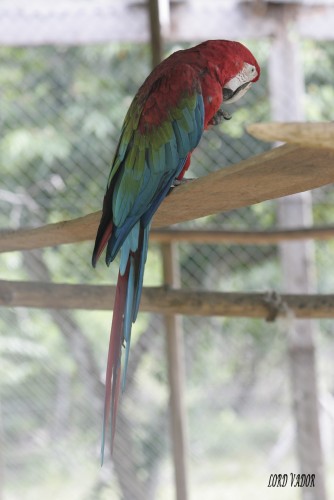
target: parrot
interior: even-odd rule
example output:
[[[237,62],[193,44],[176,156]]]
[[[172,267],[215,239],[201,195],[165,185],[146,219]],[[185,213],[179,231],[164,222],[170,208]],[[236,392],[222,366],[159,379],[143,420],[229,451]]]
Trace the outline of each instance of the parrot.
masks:
[[[184,175],[189,167],[192,153],[198,144],[204,131],[230,117],[221,107],[223,103],[232,103],[241,98],[260,77],[260,67],[252,53],[240,42],[225,40],[209,40],[193,47],[175,52],[155,67],[139,89],[126,114],[112,163],[103,202],[102,214],[96,237],[92,258],[93,268],[106,246],[106,265],[110,265],[120,250],[120,261],[111,328],[106,372],[104,408],[101,443],[101,464],[104,460],[106,433],[110,430],[111,454],[113,447],[120,390],[124,391],[129,357],[132,324],[136,321],[141,297],[151,221],[159,206],[172,189],[184,181]]]

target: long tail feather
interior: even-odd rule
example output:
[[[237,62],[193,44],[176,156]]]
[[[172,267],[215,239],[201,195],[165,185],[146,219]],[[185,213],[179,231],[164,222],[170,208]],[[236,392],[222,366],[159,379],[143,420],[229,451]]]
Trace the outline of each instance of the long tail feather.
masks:
[[[123,318],[126,301],[129,267],[123,275],[119,274],[116,291],[113,316],[110,336],[106,374],[104,411],[101,448],[101,465],[103,464],[104,458],[106,435],[106,430],[108,423],[111,409],[111,448],[112,450],[115,430],[116,417],[119,393],[121,366],[121,351],[123,339]]]
[[[138,222],[138,227],[133,229],[122,248],[121,260],[116,292],[108,355],[105,392],[105,402],[102,435],[101,452],[101,464],[103,464],[105,450],[106,430],[109,426],[109,418],[110,420],[111,450],[112,452],[114,439],[120,388],[124,391],[129,357],[132,325],[136,319],[142,290],[144,269],[147,258],[149,226],[143,228]],[[121,365],[121,358],[122,344],[125,348],[125,357],[122,369]]]
[[[136,320],[142,291],[144,270],[147,256],[148,246],[149,226],[145,227],[138,225],[139,231],[137,229],[130,234],[130,241],[129,248],[133,248],[128,253],[128,264],[130,263],[128,284],[124,317],[123,332],[123,339],[125,343],[125,355],[122,380],[122,391],[125,391],[126,378],[129,356],[131,337],[131,331],[132,325]],[[134,247],[137,250],[133,251]]]

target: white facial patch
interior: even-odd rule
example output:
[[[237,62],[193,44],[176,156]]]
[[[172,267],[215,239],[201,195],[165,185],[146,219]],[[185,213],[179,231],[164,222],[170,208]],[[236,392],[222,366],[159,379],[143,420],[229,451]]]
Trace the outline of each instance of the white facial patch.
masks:
[[[248,91],[252,84],[252,81],[257,77],[258,73],[256,69],[252,64],[244,63],[242,70],[225,85],[223,89],[227,89],[231,91],[232,95],[225,103],[231,103],[235,102],[239,99]]]

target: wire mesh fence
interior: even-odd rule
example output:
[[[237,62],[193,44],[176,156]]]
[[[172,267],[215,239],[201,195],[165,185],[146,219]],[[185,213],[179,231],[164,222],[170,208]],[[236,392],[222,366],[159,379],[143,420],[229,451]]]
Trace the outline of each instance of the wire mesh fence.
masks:
[[[173,477],[170,456],[168,389],[163,324],[160,316],[140,314],[135,326],[127,389],[122,398],[113,463],[108,460],[103,469],[99,469],[99,446],[104,390],[103,383],[111,313],[15,309],[0,311],[1,339],[1,425],[3,498],[35,500],[45,497],[67,499],[168,499],[173,497]],[[0,48],[0,103],[0,219],[2,228],[33,226],[76,217],[100,209],[110,164],[125,113],[138,87],[149,72],[150,54],[147,45],[115,44],[83,47]],[[194,498],[220,499],[223,486],[228,498],[254,497],[270,498],[267,490],[268,464],[293,469],[293,443],[286,361],[285,323],[269,324],[259,320],[185,317],[183,321],[185,336],[191,490]],[[277,246],[231,245],[205,245],[180,243],[180,262],[182,287],[213,290],[246,291],[281,290],[281,276]],[[245,134],[245,123],[270,119],[266,64],[269,48],[267,43],[249,43],[263,67],[263,79],[231,111],[233,118],[205,134],[193,158],[189,176],[198,176],[258,153],[270,147]],[[115,283],[118,264],[107,269],[101,263],[95,271],[90,266],[92,244],[85,243],[36,251],[1,255],[2,278],[78,283]],[[311,119],[329,119],[327,99],[332,103],[333,91],[328,72],[309,64],[315,53],[331,67],[334,63],[333,45],[306,41],[303,46],[305,71],[307,112]],[[271,201],[240,210],[208,217],[183,225],[196,228],[259,229],[273,228],[277,224],[276,201]],[[319,323],[319,369],[327,407],[331,405],[333,345],[331,341],[334,331],[332,322],[324,321]],[[318,292],[333,292],[333,281],[330,272],[333,242],[316,243]],[[314,192],[314,217],[317,224],[333,221],[333,188],[327,187]],[[161,285],[162,277],[159,247],[151,244],[145,278],[145,284]],[[325,436],[331,451],[333,426],[330,419]]]

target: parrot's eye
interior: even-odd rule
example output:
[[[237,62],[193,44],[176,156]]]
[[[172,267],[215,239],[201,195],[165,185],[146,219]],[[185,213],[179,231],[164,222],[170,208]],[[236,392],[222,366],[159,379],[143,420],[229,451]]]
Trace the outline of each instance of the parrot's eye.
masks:
[[[252,65],[247,63],[244,63],[244,66],[242,72],[244,78],[246,79],[253,80],[257,75],[257,71],[255,67],[255,66]]]

